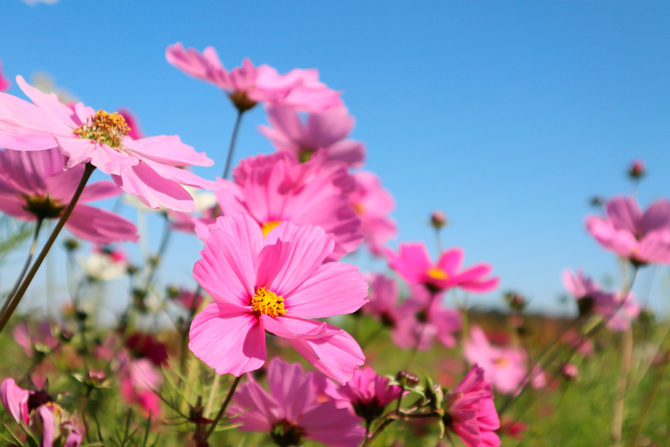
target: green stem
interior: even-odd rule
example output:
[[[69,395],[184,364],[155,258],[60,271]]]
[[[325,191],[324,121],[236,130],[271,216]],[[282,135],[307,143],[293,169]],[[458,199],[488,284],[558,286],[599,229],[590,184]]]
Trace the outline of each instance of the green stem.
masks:
[[[226,410],[231,401],[236,389],[240,382],[243,375],[242,374],[234,380],[224,401],[219,412],[210,427],[204,438],[200,441],[200,445],[206,445],[207,439],[211,436],[219,422],[225,413]]]
[[[375,431],[374,433],[361,444],[361,447],[366,447],[372,444],[372,443],[389,425],[395,421],[395,419],[386,419]]]
[[[663,363],[663,365],[658,372],[657,376],[643,408],[637,428],[630,444],[631,447],[635,447],[638,446],[638,441],[643,429],[647,417],[651,409],[654,400],[659,390],[670,362],[666,359]]]
[[[35,228],[31,245],[28,256],[25,262],[21,272],[12,290],[8,295],[8,302],[13,298],[21,284],[30,265],[32,259],[35,252],[39,233],[43,222],[43,218],[39,217],[36,222]]]
[[[5,304],[0,314],[0,333],[5,326],[18,305],[46,256],[73,210],[95,168],[94,166],[89,163],[85,165],[84,172],[79,184],[70,202],[55,227],[50,236],[18,290]]]
[[[238,110],[238,112],[235,123],[229,146],[226,162],[224,169],[222,178],[226,179],[229,173],[236,141],[242,118],[244,111]]]

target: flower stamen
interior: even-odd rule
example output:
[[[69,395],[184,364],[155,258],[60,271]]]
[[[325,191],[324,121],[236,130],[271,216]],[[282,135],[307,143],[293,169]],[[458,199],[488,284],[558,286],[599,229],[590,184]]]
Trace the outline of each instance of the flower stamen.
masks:
[[[273,292],[268,290],[264,287],[261,287],[256,290],[256,293],[251,302],[254,311],[258,314],[265,314],[271,317],[275,317],[286,314],[283,297],[277,295]]]
[[[431,278],[440,280],[444,280],[448,278],[448,274],[443,270],[434,266],[427,271],[427,275]]]
[[[98,110],[94,116],[87,118],[86,122],[74,130],[74,134],[82,138],[90,139],[99,143],[108,145],[113,148],[120,148],[122,140],[131,130],[123,116],[116,112],[111,114],[103,110]]]
[[[261,227],[263,234],[264,237],[272,230],[283,222],[279,221],[269,221],[262,224]]]

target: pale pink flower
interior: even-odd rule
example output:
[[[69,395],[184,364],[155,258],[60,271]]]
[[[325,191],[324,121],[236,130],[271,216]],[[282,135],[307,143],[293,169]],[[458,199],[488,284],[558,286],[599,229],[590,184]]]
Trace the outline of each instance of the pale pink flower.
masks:
[[[361,308],[362,312],[374,317],[387,327],[394,328],[400,319],[399,308],[397,304],[399,293],[398,286],[395,280],[380,274],[373,274],[369,279],[370,285],[369,302]]]
[[[83,175],[84,167],[79,165],[67,170],[63,170],[65,159],[58,149],[54,149],[27,152],[11,150],[0,150],[0,210],[12,216],[25,221],[33,221],[39,219],[56,219],[60,217],[71,200]],[[87,185],[65,224],[65,228],[77,237],[98,244],[106,244],[123,241],[137,241],[139,237],[135,225],[118,215],[105,210],[88,206],[84,203],[116,196],[122,192],[113,182],[101,181]]]
[[[526,355],[523,350],[511,347],[497,347],[490,344],[483,330],[479,326],[475,326],[471,328],[469,339],[464,343],[464,355],[469,364],[478,364],[484,369],[487,381],[491,383],[497,390],[504,394],[512,393],[519,387],[527,374]]]
[[[0,92],[0,147],[17,150],[30,151],[58,148],[67,157],[65,165],[68,169],[87,162],[109,175],[121,189],[140,198],[144,204],[152,208],[164,207],[177,211],[190,211],[194,209],[193,198],[181,185],[210,189],[216,188],[216,183],[202,179],[182,168],[193,165],[208,166],[214,163],[203,154],[195,152],[193,148],[182,143],[178,136],[161,136],[139,139],[125,138],[130,130],[122,116],[117,113],[110,114],[101,110],[97,112],[81,103],[75,105],[74,110],[59,102],[55,94],[45,94],[26,83],[19,75],[16,82],[33,103]]]
[[[623,301],[619,292],[615,292],[606,296],[610,298],[609,302],[604,300],[597,302],[595,311],[606,318],[613,314],[607,324],[608,329],[615,332],[623,332],[631,328],[631,322],[638,318],[642,307],[636,300],[633,292],[628,293]]]
[[[31,326],[26,322],[20,323],[13,329],[12,334],[14,341],[23,348],[27,356],[32,357],[37,353],[45,353],[49,352],[58,346],[59,342],[52,334],[50,325],[48,321],[36,322]]]
[[[141,130],[138,119],[130,110],[121,108],[118,112],[125,120],[130,129],[127,136],[135,140],[144,138],[145,136]]]
[[[459,272],[464,256],[464,251],[458,248],[453,248],[442,253],[437,263],[433,264],[424,243],[400,243],[398,254],[388,248],[386,252],[390,265],[402,278],[410,284],[422,284],[434,291],[440,291],[458,287],[468,291],[484,293],[494,290],[499,282],[499,278],[484,278],[492,272],[492,266],[483,263]]]
[[[45,391],[32,391],[21,389],[11,377],[3,381],[0,387],[0,397],[5,408],[15,421],[20,424],[24,431],[40,442],[39,447],[52,447],[57,444],[66,447],[79,447],[82,443],[82,432],[77,423],[57,404],[51,398]]]
[[[145,415],[161,416],[161,402],[159,397],[155,394],[154,390],[158,390],[164,379],[160,370],[148,358],[141,358],[139,359],[127,359],[119,372],[120,380],[119,394],[125,402],[138,405],[143,411]]]
[[[642,265],[649,263],[670,264],[670,201],[663,199],[653,202],[644,213],[634,197],[618,196],[606,202],[606,217],[594,216],[589,216],[586,221],[586,227],[591,234],[603,247],[629,259],[633,264]]]
[[[385,407],[398,399],[403,390],[397,385],[389,386],[388,379],[378,375],[370,366],[363,369],[359,369],[355,371],[350,381],[338,388],[336,394],[330,394],[333,399],[343,399],[347,401],[355,414],[370,423],[383,415]]]
[[[268,370],[268,379],[270,394],[266,391],[249,376],[250,383],[242,385],[233,397],[233,405],[229,411],[231,423],[240,425],[237,429],[243,432],[267,432],[278,446],[300,445],[302,440],[310,440],[332,447],[355,447],[361,443],[365,433],[360,424],[360,419],[350,414],[346,408],[338,408],[335,402],[318,402],[312,380],[312,374],[304,373],[300,364],[289,364],[275,358],[270,364]]]
[[[502,443],[495,431],[500,428],[500,421],[493,402],[494,397],[491,384],[486,381],[484,369],[475,364],[470,371],[446,398],[444,422],[447,429],[453,431],[463,442],[468,447],[497,447]]]
[[[330,89],[319,80],[318,69],[295,69],[281,76],[274,68],[267,65],[256,66],[246,57],[240,66],[228,71],[221,63],[214,47],[208,47],[201,53],[193,48],[184,49],[183,45],[179,42],[168,47],[166,51],[167,61],[189,75],[201,80],[212,83],[225,91],[238,109],[242,111],[248,110],[260,102],[291,107],[302,111],[321,112],[333,106],[341,105],[340,93]]]
[[[10,86],[10,83],[8,79],[4,77],[2,70],[2,63],[0,60],[0,92],[3,92],[8,90]]]
[[[361,223],[354,210],[350,207],[348,193],[354,188],[354,181],[347,171],[346,165],[340,162],[327,161],[324,152],[319,151],[306,163],[299,163],[292,154],[285,152],[246,158],[233,171],[234,182],[223,180],[219,181],[225,186],[215,193],[223,216],[248,215],[253,218],[266,234],[282,222],[288,221],[298,225],[316,225],[334,236],[335,247],[330,259],[335,260],[355,250],[362,242],[363,236],[360,230]],[[200,224],[196,224],[196,231],[201,239],[207,239],[207,225],[212,219],[207,219]]]
[[[452,348],[456,346],[456,339],[454,335],[461,330],[462,324],[460,313],[456,310],[443,308],[442,303],[442,295],[429,292],[425,287],[414,285],[411,289],[411,297],[402,303],[397,313],[400,317],[391,333],[392,339],[397,346],[403,349],[417,349],[421,351],[430,350],[436,337],[445,347]]]
[[[355,140],[347,139],[355,124],[355,120],[348,112],[346,106],[332,107],[321,113],[309,113],[304,124],[296,110],[287,107],[275,106],[267,107],[268,120],[272,127],[260,126],[259,130],[271,141],[277,150],[291,152],[301,161],[307,161],[319,149],[324,149],[328,155],[328,159],[343,162],[352,168],[361,167],[365,158],[365,144]]]
[[[209,227],[209,234],[199,260],[194,266],[194,278],[216,302],[205,307],[195,318],[191,326],[189,349],[219,374],[229,373],[239,376],[245,372],[260,368],[266,360],[265,331],[286,339],[298,352],[323,373],[342,383],[349,380],[355,368],[364,363],[364,355],[355,340],[341,329],[315,319],[356,312],[366,301],[368,285],[356,266],[333,262],[324,263],[335,247],[332,235],[326,235],[321,228],[314,226],[298,226],[288,222],[282,223],[265,236],[257,222],[246,214],[235,217],[222,217]]]
[[[353,174],[356,180],[356,189],[349,195],[351,206],[357,213],[361,221],[361,231],[370,250],[374,254],[380,256],[384,253],[385,244],[397,235],[397,229],[395,221],[388,216],[395,208],[394,200],[390,193],[381,184],[381,180],[375,175],[369,172],[361,172]]]

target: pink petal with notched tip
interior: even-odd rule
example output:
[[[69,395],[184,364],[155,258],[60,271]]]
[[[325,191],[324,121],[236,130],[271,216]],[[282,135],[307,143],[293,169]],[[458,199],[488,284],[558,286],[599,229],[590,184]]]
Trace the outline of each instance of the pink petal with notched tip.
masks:
[[[127,169],[119,176],[113,174],[112,178],[119,187],[126,192],[137,196],[139,200],[147,206],[154,209],[159,209],[161,206],[174,211],[187,212],[192,212],[196,208],[193,199],[190,193],[177,183],[173,181],[160,176],[156,171],[143,162],[140,163]]]
[[[42,430],[42,437],[40,447],[53,447],[54,441],[55,440],[56,426],[57,422],[52,411],[47,405],[41,405],[35,409],[41,420]]]
[[[75,236],[93,243],[103,245],[124,241],[137,242],[139,236],[137,233],[137,229],[134,224],[118,215],[102,209],[92,207],[78,203],[74,208],[70,216],[64,226]]]
[[[237,429],[243,432],[270,432],[274,424],[281,420],[281,409],[273,397],[268,394],[260,385],[252,381],[251,383],[245,384],[240,387],[233,397],[233,404],[228,412],[231,417],[231,423],[236,424],[241,424]]]
[[[643,214],[641,209],[637,202],[631,198],[622,196],[619,196],[612,199],[607,202],[606,207],[607,214],[614,226],[618,230],[624,230],[636,234],[641,228]]]
[[[634,253],[634,256],[644,261],[662,264],[670,264],[670,229],[661,229],[646,234],[639,245],[638,253]]]
[[[272,133],[276,133],[278,139],[297,146],[305,145],[304,131],[302,122],[298,113],[294,110],[288,107],[274,106],[266,106],[267,119],[273,128],[263,126],[263,128],[268,130]],[[316,148],[309,146],[307,147],[316,149]]]
[[[10,414],[16,422],[22,423],[27,425],[29,421],[28,408],[28,401],[30,394],[30,392],[19,387],[13,378],[8,378],[4,380],[0,386],[0,397],[5,408]]]
[[[209,166],[213,165],[213,160],[209,159],[205,154],[196,152],[194,148],[181,142],[180,136],[167,136],[163,135],[133,140],[123,140],[123,148],[130,153],[134,154],[141,159],[145,158],[159,163],[163,165],[176,167],[193,165],[204,166]]]
[[[452,276],[461,268],[464,257],[464,251],[458,248],[454,248],[444,252],[440,257],[437,263],[438,267],[445,272],[450,276]]]
[[[302,414],[315,403],[315,392],[310,374],[305,374],[299,363],[289,364],[276,358],[270,362],[268,369],[268,382],[272,396],[281,409],[283,418],[285,418],[289,421],[295,423],[299,421]]]
[[[194,319],[189,332],[190,339],[189,348],[195,355],[221,375],[230,373],[238,377],[243,373],[255,370],[264,365],[266,359],[265,336],[263,325],[249,309],[229,304],[214,303],[205,307]]]
[[[214,83],[215,81],[211,74],[211,69],[214,65],[215,61],[219,61],[217,56],[215,60],[211,54],[214,49],[210,47],[204,51],[208,53],[209,57],[202,55],[193,48],[184,49],[182,44],[179,42],[175,44],[167,47],[166,54],[167,61],[187,74],[198,79]]]
[[[43,129],[51,133],[64,135],[71,134],[74,129],[80,125],[74,116],[72,109],[59,101],[55,93],[45,93],[30,85],[24,80],[22,76],[17,76],[16,81],[21,89],[31,100],[36,106],[48,113],[51,118],[48,123],[44,124],[50,127]],[[58,131],[54,130],[56,125],[58,125]]]
[[[361,418],[353,415],[345,408],[339,408],[337,403],[332,401],[318,405],[301,416],[299,423],[299,427],[304,427],[308,438],[325,445],[333,447],[355,447],[361,444],[365,436],[365,430],[360,426]]]
[[[330,325],[328,325],[328,330],[336,332],[332,335],[326,336],[316,339],[293,339],[289,341],[293,348],[317,369],[329,377],[341,383],[346,383],[351,377],[355,368],[362,365],[365,361],[365,357],[360,347],[352,337],[344,331]]]

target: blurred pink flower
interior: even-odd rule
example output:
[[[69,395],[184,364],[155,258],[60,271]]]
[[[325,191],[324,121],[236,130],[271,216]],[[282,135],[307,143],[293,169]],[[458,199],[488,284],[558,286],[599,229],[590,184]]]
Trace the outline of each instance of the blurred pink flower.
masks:
[[[220,374],[230,373],[237,376],[261,367],[266,360],[265,330],[285,339],[304,357],[320,371],[341,383],[349,381],[355,368],[364,363],[364,355],[355,340],[341,329],[315,319],[356,312],[366,301],[368,285],[356,266],[333,262],[323,263],[331,255],[335,245],[332,235],[326,235],[321,228],[314,226],[298,226],[286,221],[265,235],[256,221],[244,213],[236,217],[222,217],[209,227],[209,234],[199,260],[194,266],[194,278],[212,297],[216,302],[205,307],[195,318],[191,326],[189,347],[193,353]]]
[[[158,390],[163,381],[163,376],[161,372],[149,358],[140,358],[138,359],[126,358],[119,372],[120,380],[119,392],[122,398],[125,402],[138,405],[143,411],[146,417],[150,414],[157,416],[161,416],[161,402],[159,397],[155,394],[154,390]],[[119,358],[125,358],[122,354]]]
[[[0,60],[0,92],[3,92],[8,90],[10,86],[10,83],[8,79],[4,77],[4,75],[2,71],[2,63]]]
[[[633,264],[642,265],[649,263],[670,264],[670,201],[663,199],[653,202],[644,213],[635,198],[623,196],[619,196],[607,201],[606,206],[607,217],[589,216],[586,221],[586,227],[591,234],[603,247],[629,259]]]
[[[309,113],[306,122],[302,122],[298,112],[291,108],[278,106],[267,106],[268,120],[272,127],[260,126],[259,130],[270,140],[278,151],[286,151],[292,153],[301,161],[307,161],[319,149],[325,149],[329,160],[341,161],[353,168],[361,167],[365,157],[365,146],[362,142],[346,139],[353,128],[355,120],[349,113],[345,106],[333,107],[321,113]]]
[[[167,346],[163,343],[157,340],[153,335],[139,332],[137,332],[128,336],[125,342],[125,346],[135,358],[140,358],[147,359],[158,368],[162,365],[167,365],[168,355],[167,350]]]
[[[171,292],[170,299],[178,304],[185,309],[194,311],[200,308],[200,307],[204,301],[204,297],[202,293],[196,293],[196,291],[180,287],[173,292]]]
[[[397,313],[400,317],[391,333],[394,343],[402,349],[411,349],[415,348],[421,351],[430,350],[436,337],[445,347],[452,348],[456,346],[456,339],[453,334],[461,331],[462,323],[460,313],[456,310],[442,308],[442,294],[434,295],[422,286],[416,285],[411,288],[411,297],[400,305]]]
[[[610,315],[613,315],[607,324],[608,329],[615,332],[623,332],[631,328],[631,322],[638,318],[642,308],[640,304],[636,301],[635,296],[632,292],[628,293],[623,301],[619,292],[615,292],[604,296],[611,298],[607,301],[603,300],[597,303],[595,311],[606,318]]]
[[[336,260],[356,249],[364,239],[360,229],[361,223],[354,210],[350,207],[348,193],[354,188],[354,179],[348,174],[346,166],[340,162],[327,161],[325,152],[319,151],[306,163],[299,163],[292,154],[285,152],[246,158],[233,171],[234,182],[219,180],[225,187],[218,190],[216,194],[221,210],[225,216],[250,215],[263,230],[263,234],[267,234],[281,222],[288,221],[298,225],[316,225],[334,237],[335,247],[329,259]],[[212,219],[206,219],[196,225],[196,231],[202,240],[207,239],[207,225]]]
[[[458,273],[464,257],[464,251],[458,248],[453,248],[442,253],[437,263],[433,264],[424,243],[400,243],[398,255],[392,249],[387,249],[386,253],[391,267],[405,280],[410,284],[422,284],[434,291],[442,291],[455,287],[459,287],[468,291],[484,293],[494,290],[500,282],[498,278],[485,279],[491,273],[492,267],[487,264],[479,264]]]
[[[242,385],[233,397],[233,405],[229,411],[231,424],[242,424],[237,428],[243,432],[267,432],[277,445],[300,445],[302,440],[311,440],[331,447],[355,447],[361,443],[365,433],[360,424],[360,419],[350,414],[346,408],[338,408],[335,402],[317,402],[311,375],[304,373],[300,364],[289,364],[275,358],[269,365],[268,372],[269,394],[249,376],[250,383]]]
[[[23,348],[27,356],[32,357],[37,353],[45,353],[54,349],[60,342],[52,335],[50,325],[48,321],[42,321],[29,326],[27,322],[19,323],[12,331],[13,338],[16,343]]]
[[[361,229],[371,253],[379,256],[383,255],[386,243],[397,235],[397,229],[395,221],[388,216],[395,208],[394,199],[386,189],[382,187],[380,179],[375,175],[369,172],[359,172],[354,175],[356,182],[356,189],[349,195],[351,206],[357,213],[361,221]]]
[[[370,287],[369,302],[361,308],[362,312],[371,316],[377,319],[384,325],[390,328],[394,328],[400,318],[399,309],[397,303],[399,295],[398,285],[396,281],[381,274],[374,274],[369,277]]]
[[[485,370],[475,364],[470,371],[446,399],[446,412],[443,418],[446,428],[454,432],[463,442],[468,447],[498,447],[501,443],[499,438],[495,431],[500,428],[500,424],[493,400],[494,396],[491,385],[485,379]]]
[[[201,53],[193,48],[185,49],[180,42],[168,47],[166,51],[166,60],[185,73],[198,79],[212,83],[225,91],[238,109],[242,112],[253,107],[259,102],[290,107],[303,111],[320,112],[334,106],[341,105],[340,93],[330,89],[319,80],[318,69],[295,69],[281,76],[274,68],[267,65],[256,66],[246,57],[240,66],[229,71],[222,65],[214,48],[209,46]]]
[[[50,397],[45,391],[32,391],[21,389],[11,377],[3,381],[0,387],[0,397],[5,408],[15,421],[21,425],[22,429],[32,437],[40,441],[39,447],[52,447],[57,444],[66,447],[79,447],[82,443],[82,432],[75,420],[71,419],[67,413],[57,404]]]
[[[0,150],[0,210],[21,220],[28,221],[59,218],[69,203],[83,175],[84,167],[79,165],[67,170],[63,170],[65,159],[58,149],[54,149],[27,152],[11,150]],[[66,228],[77,237],[98,244],[106,244],[123,241],[137,241],[139,237],[134,224],[118,215],[105,210],[88,206],[83,203],[113,197],[122,192],[113,182],[101,181],[87,185],[65,224]]]
[[[196,153],[193,148],[182,143],[178,136],[160,136],[140,139],[124,138],[130,130],[122,116],[117,113],[110,114],[101,110],[97,112],[81,103],[75,105],[74,110],[58,101],[54,94],[46,94],[27,84],[22,77],[18,75],[17,83],[34,104],[4,93],[0,93],[0,147],[24,151],[34,151],[59,147],[62,154],[66,156],[66,167],[72,168],[81,164],[90,163],[106,174],[110,174],[115,183],[126,192],[137,196],[146,205],[152,208],[164,207],[177,211],[192,211],[194,207],[193,198],[181,185],[187,185],[199,188],[214,189],[217,183],[202,179],[182,168],[193,165],[208,166],[214,163],[202,153]]]

